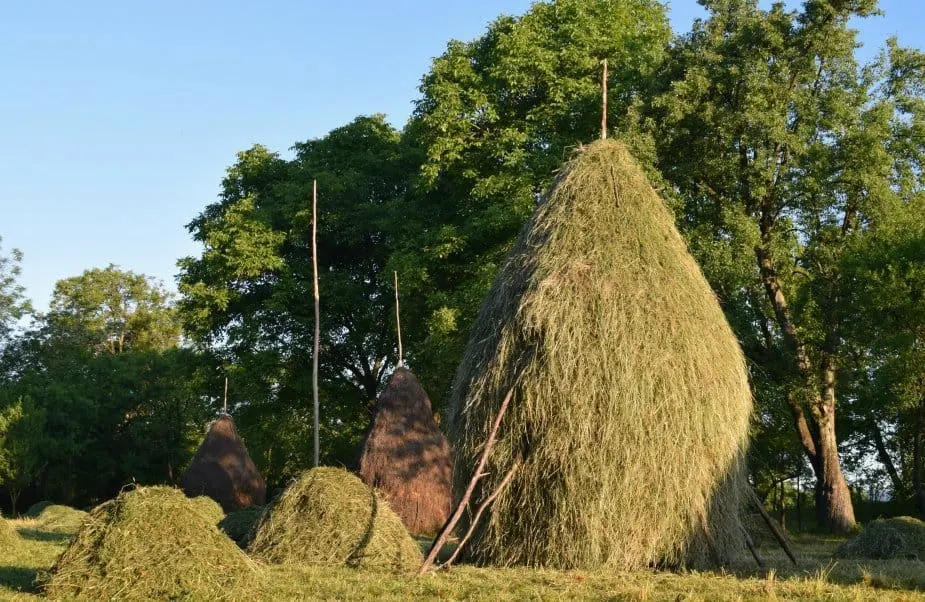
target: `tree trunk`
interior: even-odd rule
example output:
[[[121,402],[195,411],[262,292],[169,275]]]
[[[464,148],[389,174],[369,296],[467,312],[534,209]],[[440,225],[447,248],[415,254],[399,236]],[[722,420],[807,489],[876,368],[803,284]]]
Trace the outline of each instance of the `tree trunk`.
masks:
[[[773,308],[776,320],[795,361],[796,369],[807,391],[816,391],[809,401],[812,417],[812,424],[807,419],[801,401],[794,391],[787,397],[795,419],[795,428],[816,475],[816,509],[820,527],[834,533],[846,533],[851,531],[855,524],[854,512],[849,490],[840,466],[835,431],[835,368],[833,354],[823,352],[821,392],[817,387],[818,380],[814,376],[811,360],[804,343],[799,336],[788,304],[772,261],[768,240],[771,226],[769,217],[761,216],[762,244],[755,248],[756,258],[767,296]],[[833,338],[827,337],[827,343],[831,343]]]
[[[878,454],[878,458],[890,477],[894,492],[894,496],[898,498],[904,496],[906,489],[901,477],[898,472],[886,447],[880,428],[875,419],[871,419],[869,428]]]
[[[925,485],[923,485],[923,458],[923,428],[925,428],[925,419],[922,418],[925,413],[925,403],[920,404],[916,415],[915,426],[915,430],[913,434],[913,464],[912,468],[913,478],[913,486],[915,494],[916,508],[919,514],[925,516]]]

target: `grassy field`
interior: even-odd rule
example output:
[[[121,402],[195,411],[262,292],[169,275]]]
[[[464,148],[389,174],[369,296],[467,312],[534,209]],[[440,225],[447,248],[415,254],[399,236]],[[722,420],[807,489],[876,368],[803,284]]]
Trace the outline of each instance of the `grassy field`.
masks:
[[[766,561],[775,568],[758,571],[753,562],[724,572],[680,573],[645,571],[628,573],[533,570],[521,569],[486,569],[464,566],[422,577],[404,577],[345,569],[326,569],[272,566],[260,567],[262,587],[247,599],[352,600],[407,600],[411,599],[458,600],[669,600],[925,600],[925,563],[916,561],[833,561],[830,556],[840,540],[815,537],[799,537],[793,541],[802,565],[794,568],[782,553],[770,547],[763,550]],[[49,569],[68,542],[68,534],[43,530],[36,520],[12,521],[26,542],[15,555],[0,549],[0,600],[32,600],[40,598],[35,582]]]

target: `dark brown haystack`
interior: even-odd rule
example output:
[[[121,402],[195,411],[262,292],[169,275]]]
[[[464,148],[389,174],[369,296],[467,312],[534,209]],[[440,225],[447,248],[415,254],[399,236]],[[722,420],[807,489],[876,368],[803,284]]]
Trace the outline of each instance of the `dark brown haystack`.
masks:
[[[219,418],[212,424],[203,443],[198,450],[191,464],[184,474],[181,482],[184,492],[190,497],[205,495],[210,497],[220,504],[225,512],[230,512],[250,506],[260,506],[265,504],[266,492],[266,484],[249,455],[243,442],[237,434],[232,419],[227,415]]]
[[[450,514],[453,499],[452,488],[453,460],[448,442],[435,421],[429,398],[418,380],[410,370],[399,366],[393,374],[386,388],[378,399],[372,425],[360,449],[359,476],[365,483],[378,489],[412,534],[431,534],[439,530]]]

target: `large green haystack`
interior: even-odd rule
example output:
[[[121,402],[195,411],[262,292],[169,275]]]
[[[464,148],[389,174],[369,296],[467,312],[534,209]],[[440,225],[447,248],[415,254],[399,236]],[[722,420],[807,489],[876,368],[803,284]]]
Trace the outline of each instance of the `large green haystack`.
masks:
[[[835,556],[840,558],[861,559],[897,559],[925,561],[925,522],[908,516],[885,519],[878,519],[865,526],[858,535],[842,544],[836,551]]]
[[[423,561],[420,549],[408,533],[400,519],[376,493],[356,476],[342,469],[329,467],[319,467],[306,472],[299,480],[292,483],[262,516],[249,550],[253,555],[270,563],[330,566],[346,566],[358,568],[408,572],[418,569]]]
[[[569,163],[524,230],[483,303],[455,381],[450,401],[450,432],[456,454],[456,491],[468,482],[506,392],[514,387],[512,401],[471,508],[489,495],[515,462],[521,464],[513,479],[483,518],[466,551],[470,559],[484,564],[582,568],[604,566],[632,569],[649,565],[722,560],[745,549],[738,502],[744,483],[741,468],[752,404],[743,354],[716,298],[675,227],[673,217],[622,143],[601,140],[581,150]]]
[[[218,524],[219,528],[229,537],[235,541],[240,547],[246,547],[250,542],[253,536],[253,531],[263,512],[264,508],[260,506],[252,506],[229,513]]]
[[[205,599],[242,598],[252,594],[257,580],[256,567],[234,543],[218,530],[215,524],[215,513],[186,497],[181,490],[168,487],[148,487],[126,492],[94,509],[82,526],[75,539],[55,564],[45,592],[51,598],[86,597],[100,599]]]

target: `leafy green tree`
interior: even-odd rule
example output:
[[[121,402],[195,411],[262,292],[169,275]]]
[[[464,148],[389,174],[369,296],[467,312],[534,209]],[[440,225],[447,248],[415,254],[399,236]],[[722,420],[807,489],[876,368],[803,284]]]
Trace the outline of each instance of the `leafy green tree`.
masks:
[[[850,241],[863,237],[887,207],[907,200],[918,184],[921,143],[909,138],[909,127],[918,127],[922,87],[906,82],[907,101],[899,98],[894,84],[901,67],[859,66],[854,57],[856,33],[847,22],[876,12],[876,0],[808,0],[800,11],[790,11],[781,3],[762,11],[755,0],[700,0],[711,13],[673,46],[646,114],[657,145],[658,166],[678,194],[678,219],[757,369],[783,386],[797,436],[817,478],[816,505],[820,526],[843,533],[854,526],[853,506],[839,460],[836,424],[839,377],[845,375],[845,299],[836,294],[842,277],[839,264]],[[909,68],[911,59],[896,48],[891,57]]]
[[[395,356],[396,340],[392,318],[392,273],[387,266],[403,216],[397,212],[419,160],[382,116],[361,117],[319,139],[295,144],[296,157],[289,162],[259,146],[240,154],[226,176],[220,201],[207,207],[188,227],[194,238],[205,246],[201,256],[180,261],[181,308],[190,337],[217,355],[231,375],[232,388],[240,402],[237,412],[247,418],[249,449],[265,467],[272,464],[271,479],[296,469],[287,458],[301,458],[312,434],[302,418],[310,416],[311,385],[310,372],[314,320],[312,303],[311,226],[312,181],[318,181],[318,239],[322,334],[320,360],[322,438],[328,461],[350,462],[352,451],[368,421],[368,411]],[[272,435],[282,427],[293,435],[286,444]]]
[[[13,403],[0,408],[0,485],[8,491],[10,498],[12,513],[16,513],[17,502],[24,488],[31,484],[42,468],[40,451],[44,441],[44,425],[45,415],[43,410],[39,408],[28,397],[18,399]]]
[[[0,348],[10,336],[14,324],[31,310],[31,306],[24,294],[24,288],[17,282],[21,272],[22,253],[14,248],[10,256],[0,255]]]
[[[480,38],[470,42],[451,41],[423,80],[420,99],[405,133],[424,152],[425,161],[408,209],[407,242],[392,259],[402,275],[408,303],[409,347],[420,351],[415,367],[435,401],[441,399],[452,378],[472,321],[511,244],[572,148],[601,136],[601,61],[608,59],[609,120],[619,128],[622,118],[634,105],[634,97],[661,60],[671,33],[663,6],[652,0],[559,0],[535,3],[523,17],[499,17]]]

